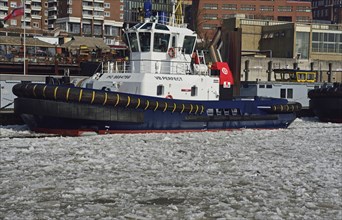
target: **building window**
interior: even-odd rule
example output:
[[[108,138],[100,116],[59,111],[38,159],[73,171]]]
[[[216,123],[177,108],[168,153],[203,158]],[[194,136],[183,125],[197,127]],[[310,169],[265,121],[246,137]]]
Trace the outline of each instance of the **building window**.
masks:
[[[80,32],[80,24],[77,24],[69,23],[69,32],[72,33],[79,34]]]
[[[122,13],[120,13],[120,19],[124,19],[124,14]]]
[[[104,16],[106,17],[110,17],[110,12],[104,12]]]
[[[35,22],[33,22],[33,27],[35,28],[39,28],[39,23]]]
[[[124,10],[124,6],[122,5],[120,5],[120,11],[123,11]]]
[[[342,53],[342,34],[338,33],[323,33],[313,32],[312,35],[312,52],[332,53]]]
[[[297,22],[309,22],[310,21],[310,17],[304,16],[297,16],[296,19]]]
[[[82,30],[84,34],[91,34],[91,25],[89,24],[83,24],[83,26]]]
[[[223,10],[237,10],[237,4],[223,4],[222,7]]]
[[[104,8],[108,8],[109,10],[110,6],[110,3],[104,3]]]
[[[68,8],[68,12],[66,13],[71,14],[72,14],[72,8]]]
[[[297,12],[309,12],[310,13],[311,12],[311,8],[307,6],[297,6],[296,9]]]
[[[297,32],[296,35],[296,53],[299,54],[301,59],[308,59],[309,57],[309,49],[310,37],[310,33],[308,32]]]
[[[217,20],[218,18],[218,14],[204,14],[203,17],[204,20]]]
[[[102,34],[102,26],[100,25],[94,25],[94,30],[93,34],[95,35],[99,35],[98,36]]]
[[[240,10],[247,11],[255,11],[256,7],[255,5],[241,5],[241,6]]]
[[[222,17],[222,19],[227,19],[232,18],[236,15],[232,14],[223,14]]]
[[[278,6],[278,11],[281,12],[291,12],[292,10],[292,6]]]
[[[206,30],[214,30],[218,27],[214,24],[203,24],[203,29]]]
[[[218,4],[204,4],[203,8],[206,9],[213,10],[218,9]]]
[[[260,7],[260,11],[274,11],[274,6],[261,5]]]
[[[67,3],[68,5],[72,5],[72,0],[68,0]]]

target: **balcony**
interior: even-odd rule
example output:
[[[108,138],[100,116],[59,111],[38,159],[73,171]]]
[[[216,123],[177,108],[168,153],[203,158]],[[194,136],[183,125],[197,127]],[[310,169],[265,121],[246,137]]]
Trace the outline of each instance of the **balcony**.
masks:
[[[7,12],[9,8],[10,7],[6,6],[0,4],[0,11],[6,11]]]
[[[52,20],[56,20],[57,19],[57,15],[51,15],[47,17],[49,18],[48,19]]]
[[[95,3],[104,3],[104,0],[94,0]]]
[[[88,14],[84,13],[83,15],[82,13],[82,18],[85,19],[93,19],[93,15],[92,14]]]
[[[99,11],[104,12],[104,7],[94,7],[94,11]]]
[[[37,6],[31,5],[31,10],[37,11],[41,11],[42,9],[42,7],[41,6]]]
[[[57,0],[48,0],[48,3],[57,3]]]
[[[93,11],[94,8],[92,7],[94,6],[84,5],[82,7],[83,10],[88,10]]]
[[[104,16],[102,15],[95,15],[93,16],[94,20],[104,20]]]
[[[31,17],[25,17],[25,22],[31,22]],[[23,17],[21,20],[22,21],[24,21]]]
[[[55,6],[51,7],[50,8],[49,6],[48,11],[57,11],[57,7]]]
[[[41,3],[43,1],[39,0],[30,0],[30,1],[38,3]],[[26,2],[27,4],[27,1]]]
[[[31,18],[34,19],[39,19],[39,20],[43,17],[40,15],[35,15],[31,14]]]

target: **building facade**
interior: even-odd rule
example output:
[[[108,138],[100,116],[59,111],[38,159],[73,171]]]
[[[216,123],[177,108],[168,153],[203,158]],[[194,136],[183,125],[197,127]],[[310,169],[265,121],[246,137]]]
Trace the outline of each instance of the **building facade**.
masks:
[[[48,0],[25,0],[25,16],[22,16],[21,16],[8,20],[6,24],[10,26],[17,27],[23,27],[24,23],[25,23],[27,28],[43,29],[47,29],[48,19]],[[0,19],[3,20],[8,14],[12,12],[12,10],[19,7],[23,7],[23,1],[19,0],[0,0]],[[24,17],[25,17],[25,22],[24,21]]]
[[[312,0],[312,7],[313,19],[317,21],[330,23],[337,24],[341,24],[342,22],[342,0]]]
[[[309,60],[342,61],[342,25],[330,24],[320,24],[310,23],[312,24],[272,21],[268,21],[249,19],[232,18],[224,20],[223,27],[224,31],[232,31],[237,28],[242,29],[242,55],[246,55],[261,54],[268,57],[285,58],[300,60]]]
[[[264,0],[260,1],[250,0],[224,0],[220,1],[204,0],[200,0],[196,1],[193,1],[193,21],[191,25],[193,29],[197,31],[203,39],[211,39],[217,27],[221,25],[223,20],[233,17],[240,16],[251,19],[258,19],[274,21],[303,22],[309,22],[312,20],[311,5],[311,1],[281,0]]]
[[[49,30],[53,32],[60,31],[65,32],[70,35],[86,36],[99,37],[108,39],[108,44],[112,44],[116,37],[120,37],[121,29],[123,25],[124,11],[124,0],[25,0],[25,16],[20,16],[9,20],[6,24],[12,27],[23,27],[25,23],[27,29],[36,29]],[[3,19],[7,15],[15,8],[22,6],[22,0],[0,0],[0,19]]]

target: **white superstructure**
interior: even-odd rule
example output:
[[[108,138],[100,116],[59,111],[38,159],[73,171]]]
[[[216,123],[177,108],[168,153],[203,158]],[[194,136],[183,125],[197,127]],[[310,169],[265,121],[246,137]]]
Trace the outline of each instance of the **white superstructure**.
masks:
[[[140,23],[125,31],[124,35],[128,46],[130,50],[130,59],[120,71],[111,71],[107,73],[97,73],[92,78],[83,82],[83,87],[100,89],[135,94],[178,99],[197,100],[219,100],[219,76],[210,72],[205,62],[203,54],[196,52],[194,53],[197,35],[183,24],[178,24],[173,21],[159,23],[157,18],[148,18],[144,23]]]

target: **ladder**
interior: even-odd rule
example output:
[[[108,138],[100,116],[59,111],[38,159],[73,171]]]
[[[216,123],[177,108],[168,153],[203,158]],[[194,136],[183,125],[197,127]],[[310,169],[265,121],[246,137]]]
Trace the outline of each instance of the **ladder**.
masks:
[[[204,51],[202,50],[200,51],[196,50],[196,54],[197,54],[199,60],[199,64],[206,64],[204,53]]]

